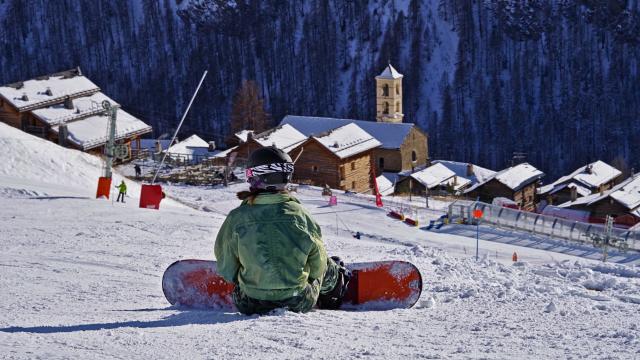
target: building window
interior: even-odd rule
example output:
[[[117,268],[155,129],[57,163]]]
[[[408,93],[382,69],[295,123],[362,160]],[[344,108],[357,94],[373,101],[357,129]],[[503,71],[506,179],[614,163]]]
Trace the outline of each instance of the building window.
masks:
[[[396,102],[396,113],[400,113],[400,102]]]
[[[389,96],[389,85],[387,84],[386,83],[383,87],[383,96]]]
[[[385,114],[389,114],[389,103],[387,102],[384,103],[384,108],[383,113]]]
[[[396,90],[396,94],[399,95],[400,93],[400,88],[399,84],[396,84],[395,88]]]
[[[415,151],[412,151],[412,153],[411,157],[413,162],[417,161],[417,155]]]
[[[354,181],[352,181],[351,188],[354,189],[356,188],[356,182]]]
[[[356,164],[355,162],[351,162],[351,170],[356,170]]]
[[[379,168],[380,170],[384,170],[384,158],[379,158]]]
[[[315,173],[317,173],[319,170],[318,166],[314,165],[312,167],[312,171]]]

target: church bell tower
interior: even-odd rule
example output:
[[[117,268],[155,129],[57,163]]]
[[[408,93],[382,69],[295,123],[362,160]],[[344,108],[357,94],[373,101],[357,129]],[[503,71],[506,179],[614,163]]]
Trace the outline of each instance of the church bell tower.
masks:
[[[390,63],[380,75],[376,76],[376,122],[402,123],[403,119],[402,88],[402,81],[403,75],[398,72]]]

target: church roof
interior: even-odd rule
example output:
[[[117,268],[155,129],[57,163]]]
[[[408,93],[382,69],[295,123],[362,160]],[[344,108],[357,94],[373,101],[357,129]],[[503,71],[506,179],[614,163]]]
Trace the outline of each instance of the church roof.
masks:
[[[398,72],[390,63],[377,78],[382,79],[396,79],[403,78],[403,75]]]
[[[302,116],[286,115],[279,125],[288,124],[307,136],[312,136],[341,127],[348,124],[353,123],[357,125],[382,143],[381,149],[399,149],[410,132],[415,125],[411,123],[388,123],[360,120],[319,117]]]

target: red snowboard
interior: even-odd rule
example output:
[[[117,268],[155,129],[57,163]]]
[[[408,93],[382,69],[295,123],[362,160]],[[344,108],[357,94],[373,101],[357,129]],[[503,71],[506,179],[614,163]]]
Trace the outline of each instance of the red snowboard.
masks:
[[[386,310],[400,308],[411,308],[419,299],[422,289],[422,278],[418,269],[412,263],[401,261],[382,261],[378,262],[355,263],[346,265],[352,272],[352,277],[341,309],[360,310]],[[164,295],[172,305],[232,311],[236,311],[231,294],[235,286],[218,275],[215,261],[199,260],[182,260],[174,263],[167,268],[164,274],[162,283]]]

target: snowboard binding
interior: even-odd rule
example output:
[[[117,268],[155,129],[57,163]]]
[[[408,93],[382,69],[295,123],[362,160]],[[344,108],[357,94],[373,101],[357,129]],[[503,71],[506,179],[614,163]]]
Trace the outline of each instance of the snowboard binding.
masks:
[[[320,309],[338,309],[342,304],[344,298],[347,292],[349,282],[351,278],[351,272],[345,266],[344,262],[338,256],[331,256],[331,258],[338,267],[338,278],[335,287],[329,292],[325,294],[320,294],[318,298],[317,304]]]

